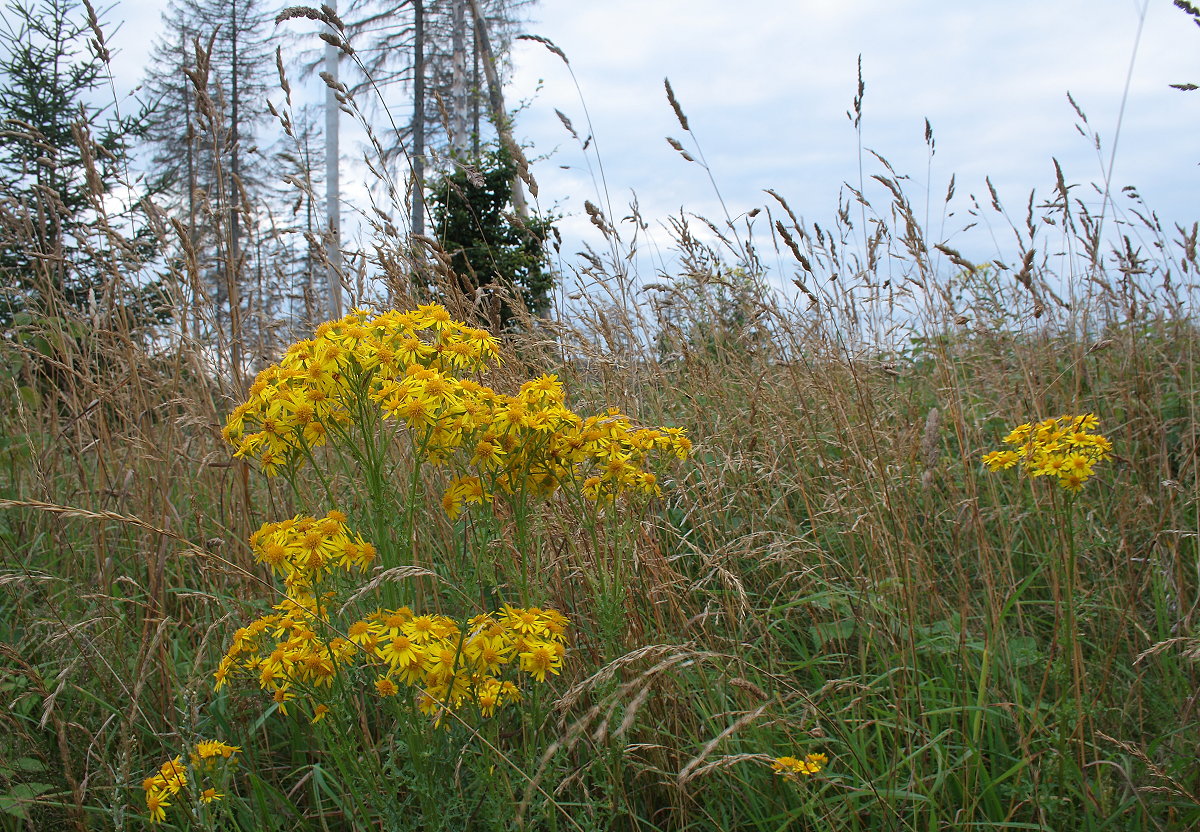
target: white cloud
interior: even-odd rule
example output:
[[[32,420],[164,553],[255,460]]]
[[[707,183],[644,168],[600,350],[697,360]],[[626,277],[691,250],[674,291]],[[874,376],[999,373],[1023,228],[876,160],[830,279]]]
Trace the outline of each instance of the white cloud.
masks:
[[[567,53],[592,119],[599,160],[582,152],[553,114],[556,107],[569,116],[582,137],[589,133],[583,106],[563,62],[540,44],[523,41],[514,45],[515,76],[509,103],[532,96],[540,79],[545,84],[518,120],[517,133],[532,142],[534,155],[558,149],[535,166],[543,206],[559,205],[573,215],[562,223],[568,256],[584,238],[600,249],[604,243],[582,210],[586,198],[621,218],[634,190],[657,243],[666,245],[658,222],[681,208],[717,219],[722,209],[704,172],[666,145],[666,135],[690,145],[666,102],[661,79],[669,76],[732,215],[769,202],[762,189],[773,186],[805,217],[829,225],[842,181],[858,182],[858,141],[846,115],[855,93],[857,56],[861,53],[866,84],[862,140],[913,179],[905,185],[922,216],[927,184],[935,219],[952,172],[957,175],[958,195],[946,234],[966,219],[966,193],[987,200],[984,177],[989,175],[1012,213],[1021,216],[1030,188],[1048,195],[1056,156],[1071,182],[1097,181],[1106,167],[1144,0],[1009,0],[987,3],[861,0],[543,0],[526,30],[549,37]],[[1114,187],[1134,183],[1170,229],[1174,221],[1191,224],[1200,187],[1200,94],[1172,91],[1167,84],[1200,80],[1200,34],[1184,15],[1163,2],[1148,6],[1115,161]],[[140,82],[164,3],[159,0],[122,0],[109,19],[126,21],[110,36],[117,90],[123,95]],[[1070,90],[1105,142],[1100,158],[1076,128],[1066,93]],[[926,116],[933,126],[937,149],[930,171],[923,133]],[[968,237],[987,256],[987,234]],[[867,156],[867,174],[881,169]]]
[[[866,86],[862,142],[890,159],[900,173],[911,175],[910,196],[924,200],[928,159],[923,137],[925,116],[932,122],[938,150],[932,161],[931,209],[936,216],[951,173],[957,173],[959,192],[988,196],[983,178],[989,175],[1012,213],[1021,215],[1031,187],[1048,194],[1056,156],[1072,181],[1097,180],[1106,167],[1142,6],[1125,0],[959,4],[916,2],[771,2],[767,0],[667,2],[545,0],[532,30],[553,40],[569,57],[592,116],[611,190],[636,190],[648,217],[663,216],[683,206],[715,218],[721,211],[701,170],[686,164],[663,140],[669,134],[687,142],[667,104],[660,79],[668,74],[733,214],[764,203],[763,187],[776,187],[802,215],[827,223],[834,213],[839,183],[858,180],[857,140],[846,116],[855,92],[857,55],[862,54]],[[1173,8],[1148,9],[1121,132],[1113,184],[1135,183],[1160,215],[1191,221],[1196,193],[1200,100],[1168,88],[1171,82],[1200,79],[1197,33]],[[551,110],[561,108],[584,130],[578,97],[562,63],[538,44],[517,45],[515,88],[528,90],[539,77],[546,85],[518,127],[537,146],[562,145],[552,164],[582,165],[581,153],[567,142]],[[1106,143],[1101,159],[1077,130],[1066,93],[1070,90]],[[539,169],[544,199],[557,195],[576,211],[591,189],[558,191],[560,179]]]

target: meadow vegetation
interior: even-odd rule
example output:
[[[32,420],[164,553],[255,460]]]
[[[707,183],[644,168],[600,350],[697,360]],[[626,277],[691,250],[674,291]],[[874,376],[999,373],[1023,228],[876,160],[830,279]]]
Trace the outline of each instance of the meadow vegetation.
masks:
[[[1195,313],[1198,226],[1167,228],[1131,194],[1104,195],[1098,212],[1062,176],[1007,229],[1018,247],[1010,260],[953,249],[930,236],[890,164],[877,158],[882,201],[851,187],[826,226],[801,220],[779,194],[736,221],[673,220],[674,269],[654,277],[629,273],[639,228],[588,209],[606,247],[584,254],[572,279],[579,292],[548,317],[522,315],[516,294],[503,298],[517,322],[499,332],[486,296],[467,292],[436,240],[376,239],[380,291],[348,286],[357,311],[250,358],[244,384],[186,325],[205,311],[191,292],[185,259],[159,274],[176,324],[133,322],[103,300],[123,294],[135,256],[118,225],[96,229],[82,250],[110,284],[86,307],[55,301],[52,258],[28,259],[41,301],[0,339],[0,829],[477,830],[1186,830],[1200,827],[1198,414],[1200,339]],[[32,244],[15,205],[1,204],[4,245]],[[978,221],[1009,223],[994,191]]]

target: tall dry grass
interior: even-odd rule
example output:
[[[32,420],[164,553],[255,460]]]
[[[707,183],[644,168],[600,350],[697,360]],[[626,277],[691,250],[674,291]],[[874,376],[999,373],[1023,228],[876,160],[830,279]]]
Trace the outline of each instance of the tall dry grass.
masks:
[[[47,308],[0,339],[3,408],[0,629],[0,827],[16,829],[141,828],[140,779],[196,736],[217,734],[247,750],[230,829],[379,829],[378,800],[405,807],[429,790],[443,803],[440,816],[410,812],[406,828],[771,829],[1194,829],[1200,822],[1196,739],[1198,540],[1196,228],[1163,229],[1150,211],[1097,217],[1076,200],[1060,174],[1049,199],[1012,229],[1022,244],[1010,261],[950,248],[930,237],[895,170],[878,158],[882,203],[854,193],[825,227],[804,221],[775,193],[746,225],[673,223],[679,271],[650,282],[628,272],[628,241],[592,206],[608,250],[581,263],[578,298],[553,321],[530,320],[506,338],[513,357],[487,381],[502,390],[539,371],[558,373],[582,410],[619,406],[644,423],[686,426],[697,450],[648,510],[615,512],[607,550],[598,551],[552,502],[537,516],[535,561],[546,601],[579,622],[570,662],[540,723],[507,722],[499,735],[504,759],[489,776],[463,774],[483,751],[478,733],[449,733],[427,751],[445,782],[419,783],[399,764],[389,795],[360,796],[335,780],[328,751],[303,724],[270,716],[247,694],[213,695],[210,675],[231,631],[271,594],[244,541],[261,522],[302,510],[296,498],[230,458],[217,430],[239,393],[229,343],[201,335],[219,328],[186,264],[162,272],[177,324],[145,330],[101,303],[83,311],[54,301],[53,251],[41,260]],[[1036,481],[984,472],[979,460],[1014,424],[1066,412],[1095,412],[1117,452],[1072,507],[1079,564],[1073,599],[1083,667],[1074,667],[1063,641],[1065,531],[1062,497]],[[487,324],[490,305],[463,292],[436,240],[407,240],[380,225],[376,261],[388,300],[401,308],[425,299],[411,273],[421,268],[458,318]],[[477,582],[437,507],[422,507],[427,553],[455,582]],[[628,565],[615,634],[582,576],[600,558]],[[111,258],[111,296],[136,270],[116,224],[91,237],[91,256]],[[774,756],[826,752],[828,769],[799,786],[770,772]],[[0,202],[0,230],[7,245],[31,246],[28,205]],[[363,735],[403,760],[371,701],[360,701]],[[787,274],[796,292],[767,286]]]

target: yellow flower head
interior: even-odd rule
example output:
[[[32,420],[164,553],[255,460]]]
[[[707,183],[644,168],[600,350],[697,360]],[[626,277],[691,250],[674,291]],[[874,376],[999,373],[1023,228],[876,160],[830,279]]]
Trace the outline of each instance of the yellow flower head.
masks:
[[[166,799],[166,795],[154,791],[146,793],[146,800],[147,810],[151,823],[158,823],[164,821],[166,816],[165,810],[171,805]]]
[[[802,759],[790,756],[777,757],[772,765],[772,769],[778,774],[793,779],[797,779],[801,776],[811,776],[821,771],[828,761],[827,756],[822,753],[808,754]]]
[[[1094,465],[1111,457],[1112,444],[1106,437],[1092,432],[1098,427],[1098,418],[1091,413],[1077,416],[1066,415],[1017,426],[1003,440],[1011,449],[992,451],[983,456],[982,461],[989,471],[1000,471],[1020,465],[1032,477],[1053,477],[1063,489],[1078,493],[1094,472]]]
[[[218,763],[223,760],[230,760],[236,753],[241,751],[240,747],[230,745],[220,741],[212,740],[206,740],[198,742],[190,756],[191,765],[197,769],[206,770],[215,769]]]

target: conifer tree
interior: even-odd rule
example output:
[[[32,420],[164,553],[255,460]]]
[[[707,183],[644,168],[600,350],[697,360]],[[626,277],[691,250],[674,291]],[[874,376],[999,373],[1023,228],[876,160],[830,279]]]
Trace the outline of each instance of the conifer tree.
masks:
[[[121,119],[92,103],[90,95],[101,82],[104,48],[97,20],[92,26],[76,0],[9,0],[0,21],[0,225],[0,325],[6,329],[17,320],[92,308],[109,316],[119,308],[133,326],[157,317],[154,287],[123,280],[122,259],[148,259],[152,246],[146,224],[128,225],[128,217],[114,216],[109,196],[126,177],[131,138],[138,134],[142,125],[137,117]],[[113,239],[123,234],[117,249],[114,254]]]
[[[505,327],[520,316],[508,299],[515,296],[528,312],[543,316],[549,309],[554,276],[547,262],[545,247],[553,233],[554,216],[515,217],[513,190],[517,167],[507,150],[502,146],[485,148],[474,167],[458,167],[433,183],[429,198],[433,220],[432,234],[437,237],[450,256],[450,265],[462,284],[459,288],[466,294],[474,295],[477,289],[493,295],[496,322]]]
[[[267,116],[266,96],[273,60],[267,40],[269,21],[258,0],[173,0],[164,14],[166,35],[155,45],[145,85],[154,111],[148,130],[153,185],[161,202],[186,230],[187,268],[193,278],[194,330],[209,333],[220,355],[229,354],[233,380],[240,382],[246,369],[245,346],[266,322],[262,313],[263,296],[256,288],[265,266],[257,260],[265,249],[259,235],[264,224],[269,159],[258,150],[257,138]]]

